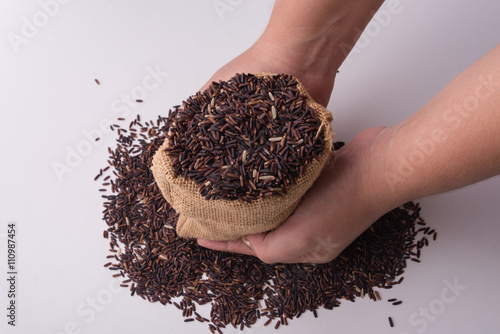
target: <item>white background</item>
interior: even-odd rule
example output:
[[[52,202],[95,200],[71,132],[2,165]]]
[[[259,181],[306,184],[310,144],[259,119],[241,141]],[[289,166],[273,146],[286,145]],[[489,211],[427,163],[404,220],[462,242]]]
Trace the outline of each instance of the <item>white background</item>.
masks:
[[[102,121],[117,119],[116,108],[119,104],[130,119],[138,112],[145,119],[155,118],[196,91],[217,69],[252,44],[265,28],[272,6],[272,1],[220,0],[232,9],[220,14],[214,6],[218,1],[90,1],[74,0],[51,8],[51,16],[47,16],[38,1],[2,1],[0,5],[0,102],[1,117],[0,214],[0,333],[175,333],[208,332],[205,325],[195,323],[185,324],[177,309],[130,297],[127,289],[116,291],[109,271],[103,267],[109,244],[101,237],[105,224],[101,219],[102,206],[98,183],[92,180],[107,159],[106,148],[114,143],[114,134],[103,133],[99,142],[87,139],[86,132],[94,137]],[[403,284],[391,290],[380,291],[383,299],[398,297],[405,302],[396,307],[385,301],[375,302],[366,299],[343,303],[333,311],[320,310],[318,320],[307,314],[280,329],[279,333],[500,333],[499,310],[500,290],[499,205],[500,181],[498,177],[459,191],[422,200],[423,218],[439,232],[438,240],[423,251],[421,264],[410,262]],[[338,140],[348,141],[365,128],[377,125],[394,125],[414,113],[460,72],[500,42],[500,2],[492,0],[418,0],[401,0],[397,11],[384,17],[379,14],[341,69],[329,108],[334,114],[334,130]],[[6,229],[9,222],[17,222],[18,252],[17,327],[7,326]],[[123,108],[122,95],[137,92],[149,68],[168,72],[155,89],[148,91],[143,103]],[[259,324],[245,333],[274,333],[274,329]],[[447,290],[446,282],[456,282],[464,288],[456,295]],[[72,170],[58,176],[53,164],[65,165]],[[67,162],[70,152],[78,150],[86,154]],[[10,41],[16,35],[25,40],[17,46]],[[449,303],[442,301],[442,292],[455,300]],[[25,27],[31,22],[40,25],[34,31]],[[387,316],[394,318],[395,328],[389,328]],[[422,313],[429,309],[430,317],[426,320]],[[237,332],[231,327],[226,333]]]

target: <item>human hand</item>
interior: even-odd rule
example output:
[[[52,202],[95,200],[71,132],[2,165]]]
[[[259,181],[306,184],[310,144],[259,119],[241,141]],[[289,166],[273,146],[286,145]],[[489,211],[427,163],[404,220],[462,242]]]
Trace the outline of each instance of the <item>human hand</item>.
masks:
[[[361,0],[353,2],[349,2],[338,0],[320,0],[312,1],[290,0],[276,0],[269,22],[264,32],[257,42],[245,52],[217,71],[204,88],[213,81],[230,79],[236,73],[258,73],[265,72],[275,74],[288,73],[299,79],[316,101],[326,107],[328,103],[337,71],[360,36],[359,31],[365,27],[384,0]]]
[[[305,71],[303,59],[306,55],[301,56],[298,52],[291,52],[291,48],[284,48],[269,42],[264,38],[262,38],[245,52],[218,70],[204,86],[202,90],[207,88],[213,81],[226,80],[238,73],[272,73],[274,74],[285,73],[291,74],[298,78],[315,100],[326,106],[329,100],[335,77],[336,70],[332,76],[324,75],[327,71],[319,73]],[[253,251],[249,253],[250,249],[245,246],[241,249],[242,244],[241,240],[237,240],[228,242],[218,242],[198,239],[199,245],[210,248],[256,255]],[[300,205],[292,216],[297,219],[288,219],[288,225],[292,225],[299,220],[301,216],[307,215],[312,205]],[[265,234],[255,235],[256,238],[265,237]],[[285,232],[292,235],[296,232],[293,230]],[[277,256],[272,254],[273,250],[270,250],[268,256]],[[253,240],[254,236],[248,236]],[[281,233],[277,233],[279,238]]]
[[[246,51],[218,70],[202,88],[202,90],[208,87],[213,81],[228,80],[237,73],[264,73],[279,74],[284,73],[294,75],[304,85],[314,100],[326,107],[329,101],[337,71],[327,68],[327,64],[308,60],[314,55],[308,53],[312,50],[282,44],[267,38],[264,34],[259,40]]]
[[[198,239],[200,245],[208,248],[256,256],[266,263],[325,263],[334,259],[345,248],[382,215],[398,205],[385,190],[383,174],[383,152],[390,129],[378,127],[365,130],[352,141],[336,152],[335,160],[324,168],[320,176],[313,185],[294,212],[282,225],[270,232],[246,236],[252,248],[250,249],[241,240],[229,241],[213,241]]]
[[[253,248],[247,248],[241,241],[218,242],[198,239],[199,244],[209,248],[254,255],[266,262],[327,262],[335,257],[373,222],[389,209],[389,205],[378,205],[376,182],[370,179],[370,158],[374,150],[372,145],[384,130],[379,127],[364,132],[338,152],[334,164],[327,166],[295,211],[282,225],[272,232],[247,236]],[[266,30],[259,40],[245,52],[217,71],[203,88],[207,87],[213,81],[226,80],[238,73],[288,73],[299,79],[313,99],[324,106],[328,104],[338,69],[359,36],[356,30],[365,26],[383,0],[366,0],[355,3],[325,0],[312,2],[292,1],[277,1]]]

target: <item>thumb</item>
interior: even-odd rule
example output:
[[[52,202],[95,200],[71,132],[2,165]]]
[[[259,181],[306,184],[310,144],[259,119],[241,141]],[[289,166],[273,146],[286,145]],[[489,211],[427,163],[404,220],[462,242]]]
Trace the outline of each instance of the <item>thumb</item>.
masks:
[[[248,235],[247,237],[252,249],[260,260],[266,263],[290,262],[308,252],[312,245],[312,238],[308,238],[308,234],[307,221],[300,219],[295,215],[292,215],[280,226],[271,232]]]

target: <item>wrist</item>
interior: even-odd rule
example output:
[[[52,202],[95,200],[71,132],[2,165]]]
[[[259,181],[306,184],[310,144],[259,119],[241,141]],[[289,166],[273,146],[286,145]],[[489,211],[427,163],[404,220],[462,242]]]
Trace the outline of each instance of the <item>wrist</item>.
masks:
[[[389,211],[407,202],[412,199],[404,183],[395,187],[391,178],[392,159],[391,152],[392,145],[395,139],[396,127],[374,127],[366,130],[359,134],[349,145],[352,145],[353,157],[353,172],[356,173],[357,185],[356,191],[363,200],[365,207],[370,209],[377,218]]]
[[[321,44],[311,40],[309,41],[298,42],[288,41],[284,42],[278,38],[265,34],[248,50],[250,58],[259,59],[259,63],[265,63],[264,68],[272,68],[274,73],[287,73],[297,77],[305,87],[314,100],[326,107],[328,104],[333,87],[337,71],[337,66],[328,55],[320,55],[323,51]]]
[[[303,61],[303,66],[309,71],[315,73],[323,73],[327,75],[334,75],[353,47],[366,26],[383,2],[383,0],[362,0],[350,2],[335,0],[319,0],[309,1],[277,0],[268,25],[261,39],[264,43],[273,45],[292,54]]]
[[[395,126],[384,128],[373,142],[369,156],[369,162],[370,170],[368,173],[373,184],[372,191],[379,205],[389,211],[407,202],[420,197],[418,193],[419,185],[414,185],[409,174],[410,170],[401,170],[401,163],[402,152],[400,152],[401,143],[404,139],[401,135],[405,131],[401,129],[405,126],[401,124]]]
[[[334,29],[330,26],[305,29],[298,27],[288,27],[286,24],[280,25],[270,23],[268,27],[254,46],[267,53],[271,56],[276,55],[280,57],[282,61],[297,64],[302,72],[311,75],[327,77],[335,77],[338,69],[344,59],[344,55],[339,55],[336,51],[337,42],[334,35],[330,30]]]

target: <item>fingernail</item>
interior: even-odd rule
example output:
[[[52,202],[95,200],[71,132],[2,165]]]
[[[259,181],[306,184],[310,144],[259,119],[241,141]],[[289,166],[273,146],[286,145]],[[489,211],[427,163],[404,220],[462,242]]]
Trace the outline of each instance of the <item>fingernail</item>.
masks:
[[[244,244],[251,250],[253,250],[251,246],[251,244],[247,238],[246,236],[243,236],[241,239]]]

